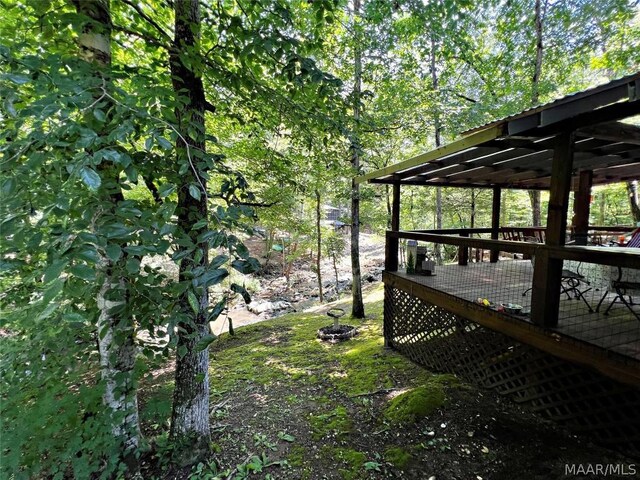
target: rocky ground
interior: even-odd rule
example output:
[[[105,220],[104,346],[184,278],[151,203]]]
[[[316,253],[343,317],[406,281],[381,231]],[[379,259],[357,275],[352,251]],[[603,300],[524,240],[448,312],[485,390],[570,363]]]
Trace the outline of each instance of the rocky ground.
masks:
[[[252,302],[246,306],[243,301],[238,301],[231,307],[229,315],[235,327],[251,324],[288,313],[305,310],[319,303],[319,294],[317,277],[312,268],[315,258],[308,254],[295,261],[288,285],[283,273],[281,253],[273,251],[267,262],[264,239],[257,236],[245,239],[245,244],[253,256],[267,267],[253,276]],[[335,275],[332,261],[328,258],[321,259],[321,272],[324,298],[325,302],[333,301],[350,296],[351,286],[351,264],[348,243],[345,251],[337,265],[338,273],[338,284],[336,289]],[[363,233],[360,237],[360,257],[363,282],[365,286],[381,280],[384,263],[384,239],[376,235]],[[228,318],[222,315],[212,326],[213,331],[218,334],[228,329]]]

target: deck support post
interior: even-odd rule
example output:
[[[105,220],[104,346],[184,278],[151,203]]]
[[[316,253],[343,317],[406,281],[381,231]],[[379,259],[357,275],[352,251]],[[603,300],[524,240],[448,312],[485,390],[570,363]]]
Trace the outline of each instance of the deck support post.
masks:
[[[470,247],[469,247],[465,245],[462,245],[458,247],[458,265],[463,266],[464,266],[468,265],[469,253]],[[469,237],[469,233],[460,233],[461,238],[462,237]]]
[[[493,187],[492,210],[491,238],[492,239],[496,240],[499,238],[500,218],[501,196],[501,189],[498,187]],[[499,250],[490,250],[490,262],[494,263],[498,262],[499,256]]]
[[[572,222],[574,227],[574,240],[576,245],[587,245],[588,235],[591,189],[593,181],[593,171],[590,170],[580,171],[578,189],[575,193],[574,198],[574,221]]]
[[[546,245],[555,247],[564,245],[566,233],[568,204],[571,183],[573,160],[574,136],[573,132],[562,132],[556,139],[553,159],[547,220],[546,239]],[[535,255],[531,305],[532,305],[531,317],[533,322],[538,325],[548,327],[557,325],[561,290],[561,277],[563,265],[563,260],[550,258],[548,250],[543,247]]]
[[[385,262],[385,270],[390,271],[398,271],[398,249],[399,243],[398,238],[387,235],[386,241]],[[393,185],[392,212],[391,213],[391,231],[398,232],[400,228],[400,183],[396,181]]]

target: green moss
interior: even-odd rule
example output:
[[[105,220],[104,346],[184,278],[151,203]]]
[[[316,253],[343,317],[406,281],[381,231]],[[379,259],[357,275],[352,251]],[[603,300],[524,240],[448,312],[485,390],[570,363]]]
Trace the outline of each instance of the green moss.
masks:
[[[338,406],[333,410],[325,414],[315,415],[311,415],[309,420],[312,430],[314,439],[318,440],[329,434],[335,434],[335,436],[339,438],[344,436],[352,431],[353,425],[347,410],[344,406]]]
[[[408,424],[413,423],[429,415],[444,404],[445,400],[445,395],[442,382],[438,381],[431,381],[426,384],[408,391],[399,395],[389,402],[384,412],[384,416],[390,423],[397,424]]]
[[[286,458],[288,463],[293,467],[300,467],[303,465],[306,454],[306,450],[303,446],[295,445],[290,449],[289,453]]]
[[[344,480],[357,480],[363,477],[363,465],[367,460],[367,456],[363,453],[352,449],[331,447],[327,445],[321,448],[321,453],[324,458],[333,459],[338,462],[342,468],[338,468],[338,471]]]
[[[384,456],[385,460],[400,469],[404,468],[413,460],[413,456],[407,451],[401,447],[391,447],[384,452]]]

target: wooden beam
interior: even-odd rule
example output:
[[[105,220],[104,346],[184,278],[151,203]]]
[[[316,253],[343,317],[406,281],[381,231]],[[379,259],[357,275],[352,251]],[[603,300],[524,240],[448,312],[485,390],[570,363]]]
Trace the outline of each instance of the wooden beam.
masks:
[[[446,310],[492,330],[508,336],[519,342],[529,345],[563,359],[596,369],[605,375],[618,381],[635,386],[640,386],[640,369],[637,361],[629,362],[628,359],[600,347],[586,345],[582,342],[574,340],[570,337],[536,326],[520,320],[515,320],[503,314],[426,286],[421,285],[395,274],[385,272],[383,276],[385,290],[387,286],[400,289],[427,303],[439,306]],[[385,299],[385,309],[387,303]]]
[[[579,178],[579,184],[578,189],[574,195],[574,221],[572,222],[574,226],[574,240],[576,245],[587,245],[588,235],[589,219],[590,203],[591,189],[593,181],[593,172],[589,170],[580,171]]]
[[[565,132],[558,136],[553,160],[550,195],[547,218],[546,245],[551,246],[563,246],[565,242],[569,194],[571,189],[574,135],[570,132]],[[532,307],[531,317],[534,323],[541,326],[557,326],[561,287],[561,275],[563,264],[562,260],[550,258],[545,249],[535,256],[531,303]]]
[[[451,167],[471,160],[483,157],[498,152],[499,148],[489,148],[482,146],[484,147],[476,147],[436,160],[431,161],[427,163],[396,174],[398,178],[406,178],[418,175],[424,173],[442,169],[447,167]]]
[[[640,127],[635,125],[618,122],[609,122],[581,128],[576,133],[576,135],[584,137],[591,137],[599,139],[617,142],[622,142],[636,145],[640,145]]]
[[[500,220],[501,194],[501,190],[498,186],[493,189],[492,208],[491,239],[497,240],[499,238]],[[494,249],[490,251],[490,262],[495,264],[498,260],[499,256],[499,250]]]
[[[487,141],[500,137],[503,133],[503,128],[500,124],[480,131],[446,145],[404,161],[369,173],[365,175],[359,176],[354,179],[356,184],[362,183],[369,180],[400,172],[442,157],[448,155],[479,145]]]

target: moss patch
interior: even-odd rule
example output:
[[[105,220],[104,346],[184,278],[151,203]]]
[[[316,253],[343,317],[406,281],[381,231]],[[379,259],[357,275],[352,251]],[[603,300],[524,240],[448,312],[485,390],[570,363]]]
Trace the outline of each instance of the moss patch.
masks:
[[[352,449],[344,448],[336,448],[328,446],[324,446],[321,450],[322,455],[326,458],[332,458],[339,462],[342,468],[337,468],[343,480],[357,480],[363,478],[363,474],[364,464],[367,460],[367,456],[363,453]]]
[[[353,430],[353,424],[346,408],[342,406],[338,406],[333,410],[325,414],[315,415],[311,415],[309,420],[313,433],[313,437],[317,440],[322,438],[327,435],[332,434],[339,438],[344,436]]]
[[[391,424],[410,424],[426,417],[445,404],[445,396],[443,382],[434,379],[421,386],[417,387],[399,395],[389,402],[384,411],[384,416]]]
[[[387,449],[384,453],[384,459],[398,468],[401,469],[405,468],[413,459],[412,454],[400,447],[392,447]]]

